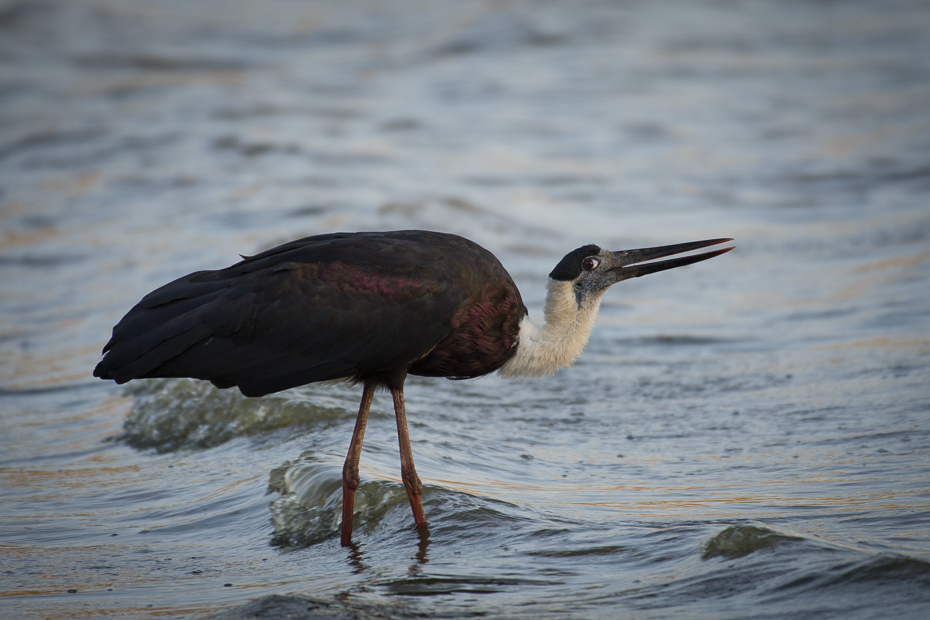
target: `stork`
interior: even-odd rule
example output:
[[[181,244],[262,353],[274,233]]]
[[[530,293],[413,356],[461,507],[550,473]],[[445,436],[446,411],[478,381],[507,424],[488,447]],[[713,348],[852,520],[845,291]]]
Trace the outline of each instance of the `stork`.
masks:
[[[464,237],[436,232],[414,231],[335,233],[302,238],[246,258],[225,269],[195,272],[167,284],[148,294],[117,323],[93,376],[121,383],[140,378],[187,377],[211,381],[218,388],[237,387],[246,397],[256,397],[319,381],[346,381],[363,385],[361,402],[342,475],[343,500],[341,544],[350,546],[362,443],[375,389],[388,388],[393,398],[400,449],[401,475],[418,529],[427,527],[421,500],[422,485],[415,469],[407,426],[403,389],[408,374],[466,380],[496,371],[505,378],[542,377],[573,364],[588,341],[604,293],[616,282],[702,261],[727,252],[731,247],[662,261],[645,262],[731,241],[720,239],[614,252],[589,244],[569,252],[550,273],[542,326],[532,322],[512,277],[492,253]]]

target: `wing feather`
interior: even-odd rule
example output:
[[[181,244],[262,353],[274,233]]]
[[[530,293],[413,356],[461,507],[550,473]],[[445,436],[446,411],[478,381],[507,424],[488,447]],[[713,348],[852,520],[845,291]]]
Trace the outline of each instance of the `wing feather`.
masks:
[[[117,324],[94,375],[122,382],[141,377],[191,377],[209,380],[222,387],[238,386],[246,395],[260,395],[319,380],[346,378],[356,380],[401,369],[420,359],[448,335],[453,315],[474,292],[450,275],[461,271],[461,264],[449,271],[455,243],[471,243],[457,237],[435,233],[338,233],[294,241],[243,260],[224,270],[195,272],[151,292]]]

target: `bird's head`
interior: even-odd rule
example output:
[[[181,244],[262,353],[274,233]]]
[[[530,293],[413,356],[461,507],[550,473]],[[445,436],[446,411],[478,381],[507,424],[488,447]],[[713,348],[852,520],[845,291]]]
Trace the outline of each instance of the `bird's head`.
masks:
[[[501,376],[508,378],[544,376],[571,365],[580,354],[592,331],[602,296],[610,286],[620,281],[705,260],[729,251],[732,247],[661,261],[657,259],[730,241],[732,239],[715,239],[667,246],[611,252],[594,245],[586,245],[567,254],[551,272],[545,306],[545,323],[538,328],[527,318],[521,323],[519,341],[515,355],[501,368]]]
[[[730,251],[732,247],[662,261],[648,262],[657,259],[731,241],[728,237],[657,247],[618,251],[609,251],[592,244],[581,247],[567,254],[556,266],[549,275],[553,285],[562,288],[570,286],[580,310],[586,303],[600,299],[606,289],[620,281],[702,261]]]

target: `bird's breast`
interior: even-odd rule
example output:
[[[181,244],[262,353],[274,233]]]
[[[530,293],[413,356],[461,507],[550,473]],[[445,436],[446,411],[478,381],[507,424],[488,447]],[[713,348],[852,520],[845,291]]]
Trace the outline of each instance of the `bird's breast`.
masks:
[[[515,287],[508,282],[495,281],[484,284],[478,293],[462,304],[452,316],[449,333],[429,354],[409,367],[410,374],[425,376],[442,376],[458,379],[472,378],[495,371],[514,355],[520,322],[527,312]]]

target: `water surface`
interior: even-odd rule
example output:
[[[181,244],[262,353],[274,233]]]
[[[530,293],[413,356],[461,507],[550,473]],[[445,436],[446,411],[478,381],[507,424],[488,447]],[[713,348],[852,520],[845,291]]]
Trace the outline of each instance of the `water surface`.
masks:
[[[550,3],[90,1],[5,2],[0,9],[0,328],[0,611],[5,618],[200,617],[269,594],[303,594],[399,616],[523,618],[827,618],[924,618],[930,606],[930,14],[923,2],[554,2]],[[256,400],[190,380],[147,381],[121,388],[89,377],[112,326],[146,292],[189,271],[219,267],[283,241],[321,232],[411,228],[461,233],[493,251],[513,274],[534,317],[540,318],[546,275],[565,252],[589,242],[621,250],[723,236],[736,237],[737,250],[712,261],[623,283],[608,293],[589,347],[575,367],[540,381],[408,379],[406,397],[416,465],[423,481],[429,536],[416,534],[401,482],[390,398],[377,394],[362,456],[355,550],[339,547],[340,474],[360,396],[358,387],[308,386]]]

